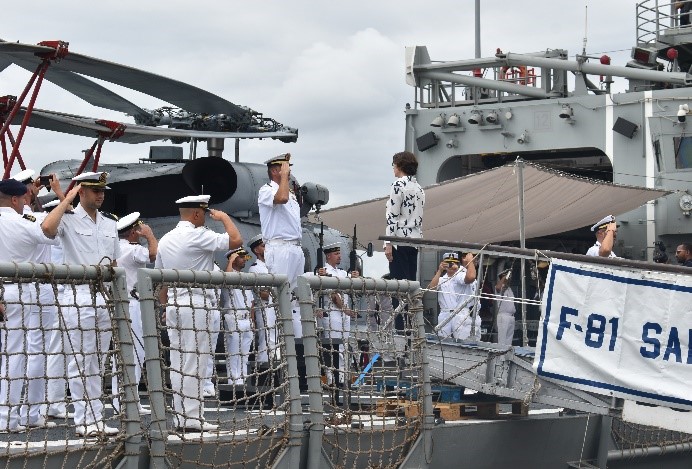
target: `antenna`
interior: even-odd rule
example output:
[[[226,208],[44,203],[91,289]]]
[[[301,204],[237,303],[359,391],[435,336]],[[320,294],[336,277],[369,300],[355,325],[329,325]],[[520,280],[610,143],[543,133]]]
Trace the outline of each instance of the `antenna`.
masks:
[[[588,1],[585,1],[585,14],[584,29],[583,46],[582,55],[585,56],[586,54],[586,49],[588,30]]]

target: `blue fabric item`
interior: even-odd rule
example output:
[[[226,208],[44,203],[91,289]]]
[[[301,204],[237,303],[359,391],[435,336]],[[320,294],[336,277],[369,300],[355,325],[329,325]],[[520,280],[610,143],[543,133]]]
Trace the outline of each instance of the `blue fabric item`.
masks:
[[[5,180],[0,181],[0,192],[6,195],[11,196],[21,196],[26,194],[27,188],[25,184],[18,181],[14,179],[10,178]]]

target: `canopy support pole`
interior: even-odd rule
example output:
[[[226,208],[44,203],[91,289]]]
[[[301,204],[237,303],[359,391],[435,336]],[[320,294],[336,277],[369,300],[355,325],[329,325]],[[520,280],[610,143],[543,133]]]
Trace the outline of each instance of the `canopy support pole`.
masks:
[[[523,174],[524,162],[522,158],[517,158],[516,162],[517,172],[518,193],[520,246],[521,250],[526,248],[525,244],[524,195],[524,181]],[[526,279],[525,275],[526,271],[526,259],[520,258],[521,274],[521,284],[522,300],[521,305],[522,327],[522,345],[526,347],[528,344],[526,309]]]

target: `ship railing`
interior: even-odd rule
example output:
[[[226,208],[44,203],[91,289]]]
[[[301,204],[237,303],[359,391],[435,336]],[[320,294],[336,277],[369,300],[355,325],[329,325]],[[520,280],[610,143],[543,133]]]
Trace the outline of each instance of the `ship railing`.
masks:
[[[417,282],[384,280],[371,278],[346,278],[307,275],[299,277],[296,293],[300,302],[308,393],[308,411],[310,415],[308,467],[400,467],[418,463],[411,463],[423,449],[432,447],[419,442],[430,438],[433,416],[429,376],[425,351],[425,326],[423,320],[420,289]]]
[[[692,27],[688,21],[687,25],[683,25],[681,20],[684,15],[689,15],[689,13],[682,13],[675,7],[679,4],[688,2],[690,0],[678,1],[671,1],[647,0],[636,4],[636,44],[641,45],[650,44],[655,45],[661,41],[662,36],[671,31],[676,29],[680,30]]]
[[[481,86],[472,86],[446,81],[442,79],[427,80],[426,85],[416,88],[416,104],[421,107],[448,107],[525,100],[526,96],[518,92],[512,92],[502,91]],[[533,67],[492,67],[483,69],[482,74],[474,72],[467,76],[489,79],[497,82],[523,86],[529,89],[541,88],[544,84],[540,70]]]
[[[149,467],[299,467],[303,424],[299,379],[293,324],[294,315],[286,277],[237,273],[140,269],[137,288],[142,312],[147,374],[147,392],[152,404],[152,417],[148,427]],[[262,351],[256,341],[261,335],[264,339]]]
[[[136,467],[143,433],[138,406],[139,402],[134,376],[135,363],[134,342],[128,310],[128,297],[124,269],[107,266],[88,266],[4,263],[0,264],[0,307],[2,314],[0,341],[0,463],[3,467],[110,467],[119,463],[124,467]],[[119,402],[120,412],[115,414],[111,403]],[[78,426],[72,416],[73,410],[77,411]],[[112,429],[115,434],[105,435],[106,429]]]
[[[554,258],[578,262],[625,267],[630,267],[644,271],[656,271],[689,274],[689,268],[670,264],[659,264],[621,258],[604,258],[540,249],[528,249],[511,246],[391,237],[380,237],[381,240],[394,242],[398,245],[418,247],[422,252],[423,262],[433,263],[436,267],[441,260],[444,252],[453,251],[473,254],[477,267],[477,282],[475,296],[477,303],[497,301],[497,295],[490,293],[497,281],[497,274],[509,268],[512,272],[511,286],[515,297],[514,302],[517,308],[517,324],[515,328],[521,330],[521,338],[515,338],[515,345],[526,347],[535,346],[535,331],[540,315],[541,299],[549,264]],[[437,290],[427,291],[423,288],[425,292],[424,301],[427,322],[435,324],[431,311],[437,309]],[[471,326],[471,335],[477,335],[475,320]],[[476,311],[481,311],[482,305],[470,312],[475,319]],[[484,339],[490,338],[490,331],[482,331]],[[421,279],[422,283],[428,283],[430,279]]]

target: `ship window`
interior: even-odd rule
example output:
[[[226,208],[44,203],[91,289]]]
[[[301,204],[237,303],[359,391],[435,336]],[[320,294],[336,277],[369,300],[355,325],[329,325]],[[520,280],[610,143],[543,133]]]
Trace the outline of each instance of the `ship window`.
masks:
[[[692,169],[692,137],[674,137],[675,163],[676,169]]]

